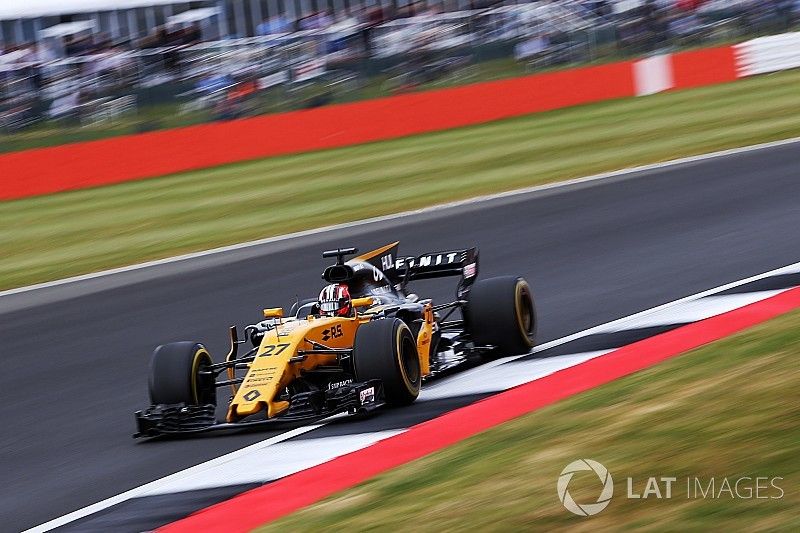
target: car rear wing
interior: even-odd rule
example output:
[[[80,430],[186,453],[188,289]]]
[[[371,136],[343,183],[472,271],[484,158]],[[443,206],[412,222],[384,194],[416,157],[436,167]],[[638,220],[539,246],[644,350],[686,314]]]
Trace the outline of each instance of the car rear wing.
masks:
[[[405,282],[424,279],[432,279],[441,277],[458,276],[462,278],[460,285],[464,286],[471,285],[477,276],[478,272],[478,251],[476,247],[466,249],[443,251],[423,254],[417,257],[398,258],[395,266],[398,274]]]
[[[466,249],[452,250],[422,254],[416,257],[403,257],[398,254],[399,242],[394,242],[387,245],[358,256],[355,260],[364,261],[379,269],[394,284],[404,285],[410,281],[415,280],[454,276],[461,276],[460,288],[467,288],[472,284],[478,273],[478,251],[475,247]]]

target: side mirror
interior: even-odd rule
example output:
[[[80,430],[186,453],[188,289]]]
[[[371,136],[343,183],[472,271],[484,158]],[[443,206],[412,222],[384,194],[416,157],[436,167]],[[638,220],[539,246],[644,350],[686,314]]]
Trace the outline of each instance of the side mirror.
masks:
[[[267,308],[263,310],[263,314],[264,318],[282,318],[284,313],[283,308],[280,307],[276,308]]]
[[[366,307],[373,305],[373,297],[363,297],[359,298],[352,299],[351,303],[355,308]]]

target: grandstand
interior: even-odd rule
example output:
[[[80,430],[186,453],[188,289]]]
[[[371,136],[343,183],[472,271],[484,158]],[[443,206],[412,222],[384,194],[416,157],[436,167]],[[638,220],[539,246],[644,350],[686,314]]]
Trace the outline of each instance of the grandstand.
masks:
[[[501,78],[570,65],[660,53],[682,48],[730,42],[793,28],[800,18],[800,0],[752,1],[748,0],[546,0],[220,0],[3,0],[0,4],[0,152],[69,140],[79,126],[87,138],[107,135],[109,124],[115,123],[119,134],[310,107],[412,90]],[[32,142],[12,135],[33,131]]]
[[[401,11],[414,4],[417,9],[462,10],[497,2],[477,2],[472,0],[211,0],[5,0],[0,3],[0,40],[10,45],[37,41],[41,32],[49,27],[68,22],[90,22],[94,31],[110,34],[114,40],[138,39],[148,34],[154,28],[167,24],[200,23],[207,38],[244,37],[257,35],[261,24],[271,17],[283,16],[290,21],[297,21],[306,16],[321,12],[337,13],[346,10],[360,11],[368,8],[379,7],[389,12]]]

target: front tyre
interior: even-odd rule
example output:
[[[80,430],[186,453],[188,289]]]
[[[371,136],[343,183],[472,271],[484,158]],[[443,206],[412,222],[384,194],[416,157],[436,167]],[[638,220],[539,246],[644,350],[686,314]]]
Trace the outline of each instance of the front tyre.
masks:
[[[503,276],[476,281],[469,292],[464,312],[466,330],[476,344],[497,346],[497,350],[492,352],[492,356],[507,355],[514,355],[526,353],[533,347],[536,329],[536,316],[532,293],[528,284],[523,278],[514,276]]]
[[[149,391],[152,405],[167,404],[208,405],[216,405],[216,391],[212,375],[204,373],[212,364],[211,356],[203,345],[193,342],[184,341],[157,346],[150,360]]]
[[[383,382],[385,397],[388,405],[407,405],[413,403],[419,394],[421,383],[421,372],[416,343],[409,327],[401,319],[383,319],[366,323],[360,326],[356,334],[352,358],[355,374],[359,381],[378,379]]]

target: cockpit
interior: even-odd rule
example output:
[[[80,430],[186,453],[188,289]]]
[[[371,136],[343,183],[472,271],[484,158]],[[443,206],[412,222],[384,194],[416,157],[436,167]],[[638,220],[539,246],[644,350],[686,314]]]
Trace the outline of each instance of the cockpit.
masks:
[[[372,297],[375,305],[386,305],[402,303],[406,301],[405,296],[396,290],[390,281],[381,270],[367,262],[356,260],[346,262],[353,270],[352,276],[345,282],[352,298]],[[316,299],[306,299],[292,306],[290,315],[303,320],[309,315],[318,315],[319,311]]]
[[[381,270],[367,262],[355,260],[351,260],[346,263],[353,268],[353,276],[346,282],[353,298],[358,298],[370,296],[379,300],[383,303],[395,302],[403,299],[402,295],[395,290],[391,282]],[[383,302],[386,300],[390,302]]]

